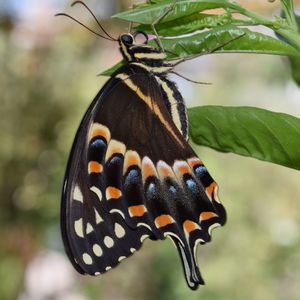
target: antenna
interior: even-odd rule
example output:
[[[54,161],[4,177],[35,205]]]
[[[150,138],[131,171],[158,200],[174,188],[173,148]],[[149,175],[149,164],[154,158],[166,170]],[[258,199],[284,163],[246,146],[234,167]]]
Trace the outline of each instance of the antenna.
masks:
[[[95,15],[92,11],[84,2],[80,1],[74,1],[71,5],[71,7],[77,4],[81,4],[82,5],[87,9],[94,19],[98,25],[107,36],[112,40],[117,41],[117,39],[116,39],[109,35],[109,34],[104,28],[99,21]]]
[[[80,1],[76,1],[71,4],[71,6],[78,4],[79,4],[83,5],[89,12],[95,20],[100,28],[104,33],[106,36],[103,35],[93,30],[81,22],[70,15],[65,13],[58,13],[54,15],[57,16],[64,16],[69,18],[82,26],[91,32],[98,36],[107,40],[113,41],[117,41],[118,40],[114,38],[108,34],[108,33],[103,27],[100,23],[99,21],[91,10],[84,2]]]

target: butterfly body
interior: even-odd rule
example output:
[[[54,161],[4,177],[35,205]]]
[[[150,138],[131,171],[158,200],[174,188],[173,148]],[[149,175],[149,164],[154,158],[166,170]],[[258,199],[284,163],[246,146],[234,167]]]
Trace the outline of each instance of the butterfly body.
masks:
[[[77,271],[93,275],[104,273],[140,248],[144,239],[149,238],[155,240],[171,238],[178,250],[183,264],[186,279],[190,288],[196,289],[198,285],[203,283],[196,261],[196,249],[198,244],[209,241],[211,231],[214,227],[225,224],[226,214],[217,197],[217,185],[211,177],[202,162],[197,156],[187,142],[188,136],[188,123],[184,101],[175,84],[167,78],[167,73],[172,69],[172,65],[165,61],[165,54],[160,50],[147,44],[136,44],[133,36],[126,34],[119,37],[120,50],[127,62],[125,66],[119,69],[99,92],[87,111],[76,134],[65,177],[62,199],[62,216],[61,220],[63,240],[69,257]]]

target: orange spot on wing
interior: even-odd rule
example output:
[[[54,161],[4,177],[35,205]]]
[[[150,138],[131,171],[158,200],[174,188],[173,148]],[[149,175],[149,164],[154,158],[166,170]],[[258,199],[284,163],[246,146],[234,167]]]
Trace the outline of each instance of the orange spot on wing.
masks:
[[[174,174],[171,168],[168,164],[163,161],[159,161],[157,164],[157,170],[160,177],[174,177]]]
[[[141,160],[137,152],[136,151],[128,150],[125,155],[124,164],[124,174],[128,169],[129,167],[134,166],[140,166],[141,164]]]
[[[103,169],[103,166],[99,163],[96,161],[90,161],[88,164],[88,172],[89,174],[94,173],[101,173]]]
[[[207,193],[210,197],[211,199],[213,196],[214,190],[217,186],[216,182],[213,182],[210,184],[211,185],[207,187],[206,190]]]
[[[140,217],[144,215],[147,211],[146,207],[143,205],[134,205],[136,206],[132,206],[128,207],[129,215],[132,217]]]
[[[122,193],[118,188],[112,187],[111,186],[106,188],[106,199],[108,200],[113,199],[117,199],[121,197],[122,195]]]
[[[154,166],[152,161],[147,157],[144,157],[143,161],[142,162],[142,170],[143,178],[144,180],[150,176],[155,176],[157,175],[156,170]]]
[[[213,212],[210,212],[206,211],[208,212],[203,212],[201,213],[199,218],[201,223],[201,221],[204,221],[208,220],[210,219],[214,217],[215,217],[219,216],[217,214]]]
[[[177,177],[182,177],[184,174],[191,173],[191,171],[190,167],[187,163],[186,161],[175,161],[174,165],[173,166],[174,171]]]
[[[191,232],[197,229],[199,229],[199,225],[196,223],[192,221],[188,220],[186,220],[183,224],[184,231],[189,234]]]
[[[180,166],[178,169],[178,170],[181,174],[185,174],[190,172],[190,168],[189,170],[188,166]]]
[[[203,163],[200,159],[196,157],[192,157],[191,159],[190,157],[187,161],[191,168],[192,168],[199,165],[203,165]]]
[[[169,215],[161,215],[155,218],[155,224],[157,228],[165,227],[166,226],[170,224],[175,223],[174,219]]]
[[[109,129],[105,126],[98,123],[93,123],[95,124],[92,124],[89,134],[89,141],[95,137],[99,136],[100,137],[104,137],[107,142],[110,140],[110,133]]]

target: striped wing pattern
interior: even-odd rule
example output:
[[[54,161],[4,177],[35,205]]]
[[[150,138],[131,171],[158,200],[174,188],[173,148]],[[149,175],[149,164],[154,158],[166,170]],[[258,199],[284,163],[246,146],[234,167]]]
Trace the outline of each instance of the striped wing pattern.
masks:
[[[191,148],[172,119],[172,112],[168,109],[163,88],[164,77],[157,78],[139,68],[128,65],[119,71],[104,87],[98,94],[88,110],[77,133],[69,160],[63,192],[62,211],[62,232],[67,253],[74,266],[79,272],[94,275],[98,275],[117,265],[122,260],[128,257],[141,247],[143,241],[148,237],[154,240],[171,238],[180,254],[187,283],[193,289],[203,282],[196,262],[196,248],[199,243],[203,244],[210,241],[212,229],[225,223],[226,214],[217,197],[217,186],[204,165]]]

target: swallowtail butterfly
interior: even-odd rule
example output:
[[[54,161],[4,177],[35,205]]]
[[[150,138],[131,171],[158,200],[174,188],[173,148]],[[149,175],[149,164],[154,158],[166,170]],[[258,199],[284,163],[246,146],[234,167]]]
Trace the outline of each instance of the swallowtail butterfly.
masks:
[[[168,237],[172,240],[178,251],[188,286],[193,289],[204,283],[197,264],[196,253],[197,245],[210,241],[212,229],[225,223],[226,213],[217,196],[217,185],[208,172],[206,168],[188,143],[188,124],[185,103],[174,82],[167,78],[174,65],[166,61],[166,54],[156,47],[149,45],[147,35],[142,33],[146,38],[145,44],[135,42],[136,34],[122,34],[118,39],[120,50],[127,63],[115,72],[96,96],[85,114],[77,132],[72,148],[67,167],[63,186],[61,210],[61,224],[63,241],[68,256],[76,270],[82,274],[97,275],[103,274],[140,249],[145,239],[162,240]]]

